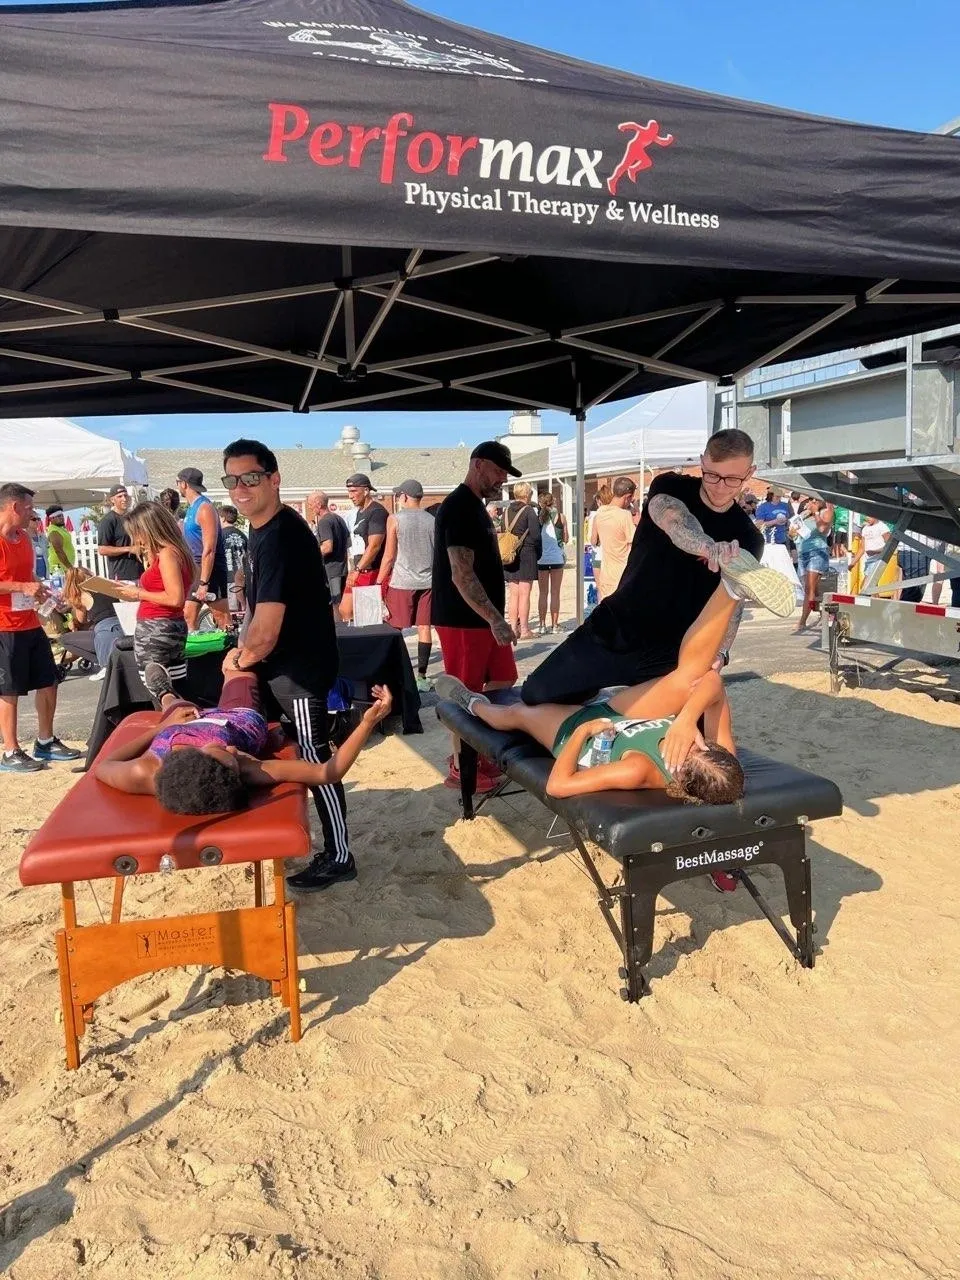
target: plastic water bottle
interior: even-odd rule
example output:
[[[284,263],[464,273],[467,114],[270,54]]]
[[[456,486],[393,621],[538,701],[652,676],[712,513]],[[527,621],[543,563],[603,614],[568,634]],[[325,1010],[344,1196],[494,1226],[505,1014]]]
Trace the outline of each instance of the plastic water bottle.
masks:
[[[603,730],[594,737],[591,756],[591,766],[611,763],[612,748],[616,735],[616,729],[611,727]]]
[[[65,583],[65,579],[62,573],[57,572],[50,576],[49,585],[51,589],[56,592],[59,592],[63,590]]]

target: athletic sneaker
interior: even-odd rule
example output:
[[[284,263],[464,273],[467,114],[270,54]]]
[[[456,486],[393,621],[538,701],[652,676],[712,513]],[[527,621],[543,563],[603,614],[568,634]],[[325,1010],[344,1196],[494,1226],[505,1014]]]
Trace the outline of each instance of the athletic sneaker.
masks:
[[[453,676],[443,674],[437,677],[434,687],[437,694],[441,700],[450,701],[469,713],[474,700],[489,703],[490,699],[482,694],[478,694],[468,689],[462,681]]]
[[[735,892],[738,886],[738,879],[734,876],[727,872],[716,872],[710,873],[710,877],[716,890],[722,893],[730,893]]]
[[[168,671],[163,665],[157,662],[146,662],[142,678],[144,684],[151,696],[159,703],[162,699],[163,695],[175,693],[174,686]]]
[[[35,740],[32,751],[33,756],[35,761],[48,762],[61,762],[74,761],[80,758],[82,753],[77,750],[69,748],[58,737],[54,737],[45,743]]]
[[[105,666],[88,677],[88,682],[100,682],[104,680],[107,674]]]
[[[431,680],[425,675],[418,675],[416,679],[416,685],[418,692],[423,693],[431,692],[434,686]]]
[[[37,772],[43,770],[46,766],[44,762],[32,758],[26,754],[21,747],[11,753],[0,753],[0,772],[24,773],[24,774]]]
[[[303,892],[309,892],[322,890],[336,883],[357,879],[357,869],[352,853],[345,861],[337,861],[327,853],[316,853],[305,869],[286,878],[286,882],[291,888]]]
[[[761,565],[752,554],[741,548],[730,562],[721,568],[721,577],[729,581],[736,588],[737,593],[758,603],[779,617],[788,618],[793,612],[796,604],[794,586],[785,576],[774,570]]]

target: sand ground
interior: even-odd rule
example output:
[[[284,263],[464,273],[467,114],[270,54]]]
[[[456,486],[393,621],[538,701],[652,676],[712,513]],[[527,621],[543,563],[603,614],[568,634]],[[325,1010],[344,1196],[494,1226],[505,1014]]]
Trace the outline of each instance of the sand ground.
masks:
[[[428,712],[423,737],[375,739],[348,780],[351,832],[361,878],[300,903],[305,1039],[291,1046],[280,1007],[260,980],[196,969],[145,976],[101,999],[79,1072],[64,1071],[53,936],[59,918],[56,888],[20,889],[15,868],[24,843],[75,779],[61,770],[2,783],[0,898],[0,1271],[14,1280],[97,1277],[347,1277],[354,1280],[499,1280],[503,1278],[908,1278],[957,1276],[960,1251],[960,1109],[958,1105],[960,918],[960,707],[895,687],[829,696],[824,675],[805,673],[732,685],[738,736],[749,745],[835,777],[846,798],[843,816],[816,824],[811,837],[819,954],[816,970],[800,971],[744,891],[718,896],[705,877],[675,886],[659,901],[651,998],[629,1007],[618,998],[618,956],[569,842],[544,839],[550,816],[526,796],[501,803],[469,825],[457,820],[456,796],[439,785],[448,741]],[[147,914],[245,904],[251,888],[238,868],[132,882],[129,910]],[[786,909],[776,871],[756,873],[775,903]],[[99,919],[91,889],[81,889],[81,918]],[[93,885],[106,912],[108,883]]]

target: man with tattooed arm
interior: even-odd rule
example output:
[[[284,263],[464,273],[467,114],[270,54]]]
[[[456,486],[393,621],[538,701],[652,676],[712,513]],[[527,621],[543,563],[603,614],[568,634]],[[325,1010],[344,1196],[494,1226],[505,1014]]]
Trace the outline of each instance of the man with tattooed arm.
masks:
[[[754,473],[752,440],[737,429],[717,431],[705,445],[699,477],[668,473],[656,477],[650,487],[626,567],[617,590],[601,602],[586,621],[538,667],[523,685],[522,698],[527,705],[588,703],[604,686],[633,685],[663,676],[676,668],[682,639],[717,587],[719,573],[733,594],[764,600],[756,589],[760,572],[755,559],[763,553],[763,537],[737,501],[738,493]],[[726,664],[742,612],[742,600],[735,609],[714,664],[717,670]]]
[[[508,475],[517,478],[522,474],[513,464],[509,449],[496,441],[486,441],[474,448],[466,478],[440,505],[436,517],[432,579],[432,623],[439,637],[445,673],[458,678],[469,690],[478,693],[513,687],[518,677],[513,647],[516,637],[504,615],[505,593],[504,571],[496,533],[485,503],[499,499]],[[489,792],[501,777],[494,764],[480,757],[476,790]],[[445,785],[459,789],[460,781],[455,756],[451,756]]]

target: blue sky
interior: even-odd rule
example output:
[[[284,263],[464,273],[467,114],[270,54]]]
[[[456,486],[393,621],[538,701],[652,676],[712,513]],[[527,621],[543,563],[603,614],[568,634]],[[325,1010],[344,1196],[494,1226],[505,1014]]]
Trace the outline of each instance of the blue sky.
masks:
[[[931,0],[914,10],[899,0],[807,0],[802,4],[772,4],[758,0],[606,0],[587,6],[576,0],[428,0],[422,7],[465,24],[654,79],[817,114],[900,128],[931,130],[960,115],[960,81],[957,74],[957,8],[946,0]],[[132,448],[195,446],[216,447],[235,434],[259,435],[276,447],[329,447],[348,421],[360,426],[364,438],[379,447],[473,443],[505,429],[507,413],[448,414],[213,415],[77,419],[93,430],[118,438]],[[544,414],[546,429],[572,434],[572,422],[561,414]],[[591,416],[591,426],[623,410],[623,404],[596,410]]]

